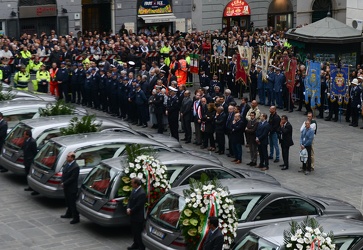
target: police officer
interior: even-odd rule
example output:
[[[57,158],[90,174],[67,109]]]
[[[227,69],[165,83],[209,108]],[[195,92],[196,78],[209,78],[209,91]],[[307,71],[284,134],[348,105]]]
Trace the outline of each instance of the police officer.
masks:
[[[8,65],[9,61],[7,58],[3,58],[1,62],[0,69],[2,73],[2,78],[1,80],[5,83],[9,85],[11,84],[11,67]]]
[[[161,91],[162,87],[162,86],[157,85],[155,88],[157,92],[157,93],[152,103],[155,107],[155,113],[157,121],[158,131],[159,134],[163,134],[164,128],[163,123],[164,105],[164,96]]]
[[[91,71],[89,70],[85,72],[85,76],[84,89],[84,93],[82,93],[82,102],[83,102],[85,106],[91,107],[92,102],[91,102],[92,84],[92,80]]]
[[[218,76],[215,74],[213,75],[213,79],[210,83],[209,90],[209,94],[210,92],[211,96],[213,96],[215,91],[215,87],[218,86],[220,90],[221,94],[222,93],[224,92],[224,87],[222,83],[218,80]]]
[[[63,60],[63,62],[61,62],[61,66],[57,72],[56,76],[56,80],[58,84],[59,95],[59,99],[62,100],[64,97],[66,100],[66,102],[69,102],[68,90],[68,86],[69,74],[67,67],[66,69],[66,64]]]
[[[106,87],[107,77],[105,73],[106,72],[105,69],[100,69],[99,72],[100,72],[99,79],[99,90],[100,106],[101,104],[100,110],[101,108],[103,112],[106,112],[107,110],[107,102]]]
[[[20,71],[17,72],[14,76],[14,85],[15,85],[17,89],[22,90],[28,90],[28,85],[30,81],[30,74],[26,72],[26,68],[25,65],[23,65],[20,67]]]
[[[249,73],[250,83],[250,100],[256,100],[257,88],[258,76],[258,72],[255,65],[251,65],[251,69]]]
[[[257,84],[259,100],[259,104],[264,105],[265,103],[265,83],[263,82],[262,67],[263,66],[257,65],[257,73],[258,71],[257,80]]]
[[[78,83],[79,71],[77,63],[74,63],[73,65],[72,73],[70,77],[70,83],[72,91],[72,97],[71,101],[72,103],[76,103],[77,90],[78,91],[80,92],[79,87],[80,89],[80,87]],[[78,100],[80,100],[80,96],[78,96]]]
[[[92,67],[94,68],[91,68],[91,84],[92,88],[91,99],[91,103],[93,103],[92,108],[99,110],[99,75],[96,68]]]
[[[147,126],[147,119],[148,113],[147,115],[148,106],[147,108],[148,99],[147,99],[145,94],[141,88],[140,84],[136,84],[135,89],[136,87],[135,98],[135,103],[137,107],[138,121],[138,126],[143,126],[141,127],[146,128]]]
[[[179,101],[176,95],[177,91],[177,89],[172,87],[169,87],[169,97],[167,101],[166,114],[168,117],[169,126],[171,134],[171,136],[178,140],[179,141],[178,127],[179,109]]]
[[[133,125],[137,125],[137,107],[135,103],[136,91],[136,86],[137,82],[136,79],[132,79],[131,86],[129,83],[128,86],[129,90],[128,99],[128,117],[130,121]]]
[[[208,75],[204,73],[206,72],[203,69],[200,73],[200,86],[201,88],[208,87],[208,89],[210,85],[210,81],[211,81]]]
[[[30,60],[29,65],[30,73],[35,74],[41,69],[41,67],[43,64],[40,60],[39,56],[35,56],[34,60]]]
[[[270,65],[268,71],[266,78],[267,78],[267,83],[265,87],[267,94],[267,102],[266,106],[271,106],[271,104],[273,101],[274,100],[273,91],[275,79],[275,73],[272,65]]]
[[[38,92],[45,93],[49,92],[48,91],[48,87],[50,80],[50,76],[49,71],[47,71],[45,66],[46,65],[42,64],[39,71],[37,71],[36,75],[36,79],[38,86]]]
[[[275,76],[273,88],[273,97],[272,105],[275,105],[275,101],[276,101],[276,105],[279,109],[283,109],[282,91],[283,85],[286,85],[286,79],[284,74],[282,72],[281,74],[281,69],[279,67],[275,67],[276,71]]]
[[[118,76],[116,73],[112,73],[111,80],[111,82],[108,78],[108,83],[110,90],[109,89],[110,103],[110,110],[111,116],[118,116],[119,112],[118,95],[118,80],[119,82]]]
[[[232,94],[232,96],[238,96],[238,90],[236,89],[235,78],[236,68],[236,64],[234,60],[234,58],[230,57],[227,58],[231,60],[230,61],[228,66],[227,77],[226,75],[227,81],[227,85],[230,90],[231,90]]]
[[[119,92],[118,90],[119,96],[119,106],[120,114],[119,118],[126,119],[128,112],[129,103],[128,102],[128,98],[130,87],[129,89],[128,83],[129,79],[126,76],[121,79],[121,81],[122,81],[119,86]]]

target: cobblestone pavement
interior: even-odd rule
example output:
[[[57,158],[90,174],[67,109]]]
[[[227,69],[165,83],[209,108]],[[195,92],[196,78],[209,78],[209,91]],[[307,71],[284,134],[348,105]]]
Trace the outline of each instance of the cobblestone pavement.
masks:
[[[74,225],[69,225],[69,220],[58,217],[65,212],[64,201],[48,199],[41,196],[32,197],[29,192],[22,191],[26,185],[25,178],[10,173],[0,174],[1,191],[0,196],[0,249],[86,249],[126,249],[132,242],[130,227],[118,228],[102,228],[81,217],[81,223]],[[343,117],[343,123],[318,120],[318,131],[315,141],[315,170],[309,177],[297,172],[301,165],[299,158],[299,129],[305,118],[302,112],[287,113],[278,109],[280,115],[287,114],[294,130],[293,137],[295,144],[290,151],[290,169],[286,171],[281,171],[278,165],[283,163],[270,163],[270,169],[267,173],[273,175],[283,186],[312,195],[329,196],[347,201],[362,211],[363,188],[362,183],[363,153],[362,149],[363,129],[349,127]],[[243,162],[238,167],[248,169],[249,156],[247,148],[243,147]],[[231,163],[231,158],[224,156],[219,157],[226,167],[236,166]],[[193,145],[182,143],[185,148],[201,150]],[[264,106],[259,108],[264,112],[268,112],[268,108]],[[150,132],[155,133],[155,131],[148,128]]]

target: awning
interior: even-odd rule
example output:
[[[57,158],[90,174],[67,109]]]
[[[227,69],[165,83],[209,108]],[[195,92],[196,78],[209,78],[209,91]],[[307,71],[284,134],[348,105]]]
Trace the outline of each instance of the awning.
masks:
[[[143,19],[145,22],[146,23],[158,23],[171,22],[175,21],[176,17],[173,13],[169,14],[163,14],[145,15],[138,15],[138,17]]]

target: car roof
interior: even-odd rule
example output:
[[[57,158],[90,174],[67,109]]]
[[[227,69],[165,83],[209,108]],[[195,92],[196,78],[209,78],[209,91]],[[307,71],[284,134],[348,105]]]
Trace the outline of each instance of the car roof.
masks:
[[[51,140],[63,146],[76,145],[80,147],[91,145],[97,143],[102,143],[111,142],[109,143],[125,142],[135,144],[144,144],[157,145],[166,146],[161,143],[155,141],[141,136],[133,135],[128,133],[116,132],[97,132],[95,133],[88,133],[72,135],[63,136],[52,138]]]
[[[17,107],[21,107],[38,106],[36,105],[44,106],[49,103],[51,103],[51,102],[39,100],[11,100],[7,101],[1,101],[0,104],[0,109],[16,109]]]
[[[217,167],[221,166],[215,163],[195,156],[189,155],[184,154],[179,152],[158,152],[155,156],[155,158],[165,165],[174,164],[190,165],[195,164],[202,164],[205,166],[211,166]],[[125,158],[127,156],[123,156],[121,157],[103,160],[102,163],[122,171],[123,167],[121,164],[122,158]]]
[[[39,118],[23,120],[19,122],[25,124],[30,127],[35,128],[43,127],[44,129],[51,128],[60,124],[69,123],[69,122],[72,118],[76,117],[79,119],[83,117],[84,116],[78,115],[62,115],[58,116],[40,117]],[[115,119],[104,117],[96,117],[96,122],[101,121],[102,121],[102,126],[111,127],[111,126],[120,127],[126,127],[130,126],[125,122],[121,121],[118,121]]]
[[[352,236],[356,235],[363,236],[363,222],[358,220],[343,218],[321,217],[315,218],[323,228],[325,233],[333,231],[335,237],[340,236]],[[251,230],[252,233],[272,243],[280,246],[284,244],[284,240],[283,236],[284,230],[289,230],[291,222],[283,222],[279,223],[275,223],[270,225],[257,228]]]
[[[235,179],[225,179],[219,180],[222,186],[227,187],[231,195],[241,194],[246,193],[282,193],[288,195],[299,195],[293,191],[274,184],[269,183],[262,181],[251,179],[241,179],[237,178]],[[184,185],[178,187],[172,188],[172,192],[173,192],[183,197],[183,190],[188,188],[190,185]]]

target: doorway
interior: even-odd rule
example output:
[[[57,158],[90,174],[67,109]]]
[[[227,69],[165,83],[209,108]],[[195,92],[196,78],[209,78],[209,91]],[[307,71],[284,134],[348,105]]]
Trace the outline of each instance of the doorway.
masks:
[[[90,31],[92,32],[97,31],[100,33],[104,32],[102,31],[109,32],[111,29],[111,7],[110,3],[102,3],[100,4],[83,4],[82,7],[82,21],[83,31]]]

